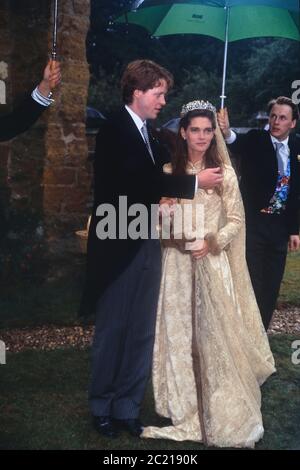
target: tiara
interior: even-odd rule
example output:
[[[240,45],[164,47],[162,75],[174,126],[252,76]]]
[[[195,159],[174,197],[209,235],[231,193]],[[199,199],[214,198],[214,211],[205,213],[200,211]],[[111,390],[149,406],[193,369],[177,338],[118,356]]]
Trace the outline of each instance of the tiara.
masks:
[[[208,101],[200,100],[196,100],[183,105],[181,112],[181,117],[185,116],[187,113],[194,110],[207,109],[215,113],[216,112],[216,108]]]

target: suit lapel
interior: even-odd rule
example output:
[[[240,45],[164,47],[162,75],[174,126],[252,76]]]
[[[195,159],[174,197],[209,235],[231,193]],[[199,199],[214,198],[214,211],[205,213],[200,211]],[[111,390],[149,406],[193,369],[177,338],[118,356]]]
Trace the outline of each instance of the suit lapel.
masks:
[[[160,146],[160,144],[156,137],[154,137],[151,126],[147,125],[149,138],[151,147],[156,165],[158,163],[160,151],[159,152]]]
[[[261,148],[259,152],[264,158],[263,158],[261,162],[264,166],[264,170],[273,180],[273,178],[277,178],[277,174],[278,164],[275,150],[272,142],[270,133],[266,131],[264,131]]]
[[[290,151],[290,161],[291,185],[293,182],[294,178],[299,170],[298,168],[297,153],[299,150],[297,147],[297,141],[295,136],[291,135],[290,134],[288,144]]]
[[[291,159],[295,159],[297,155],[297,150],[298,152],[296,137],[292,135],[289,136],[288,145],[290,149],[290,155]]]
[[[121,122],[122,130],[126,135],[126,140],[130,146],[130,148],[134,149],[135,155],[139,158],[145,157],[145,161],[153,167],[153,162],[145,143],[135,123],[130,115],[127,110],[123,108],[120,115],[121,117]],[[155,152],[153,152],[154,156],[155,159]],[[150,140],[150,146],[151,144],[151,138]]]

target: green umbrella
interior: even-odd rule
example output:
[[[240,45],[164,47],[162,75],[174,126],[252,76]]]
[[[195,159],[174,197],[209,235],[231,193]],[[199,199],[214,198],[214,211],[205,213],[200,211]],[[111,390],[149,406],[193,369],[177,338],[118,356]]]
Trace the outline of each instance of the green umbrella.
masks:
[[[120,23],[132,23],[146,28],[152,36],[161,36],[177,34],[200,34],[214,37],[225,42],[224,53],[223,72],[221,102],[221,108],[224,108],[225,92],[225,84],[227,61],[228,43],[237,40],[258,37],[276,37],[287,38],[300,41],[299,0],[208,0],[204,1],[192,0],[188,1],[180,0],[175,1],[163,0],[140,0],[135,3],[133,10],[119,17],[116,21]]]

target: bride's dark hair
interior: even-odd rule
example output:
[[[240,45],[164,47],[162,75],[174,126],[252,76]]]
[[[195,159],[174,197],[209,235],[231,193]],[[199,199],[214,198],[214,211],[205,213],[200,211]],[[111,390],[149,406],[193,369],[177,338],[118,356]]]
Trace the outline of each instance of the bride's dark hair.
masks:
[[[181,135],[181,127],[186,131],[190,124],[193,118],[200,117],[205,117],[209,119],[214,130],[216,129],[216,121],[215,114],[208,109],[196,109],[191,111],[190,111],[182,117],[179,123],[179,128],[176,140],[176,145],[172,157],[172,166],[173,174],[178,175],[186,174],[188,159],[188,151],[186,142]],[[216,137],[214,136],[209,147],[205,153],[204,158],[204,168],[210,168],[219,167],[223,168],[223,162],[218,152],[216,141]]]

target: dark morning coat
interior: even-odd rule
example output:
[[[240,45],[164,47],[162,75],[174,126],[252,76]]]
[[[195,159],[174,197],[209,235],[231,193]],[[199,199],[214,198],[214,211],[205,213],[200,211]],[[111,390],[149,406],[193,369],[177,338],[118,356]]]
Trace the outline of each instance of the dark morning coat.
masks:
[[[246,212],[249,214],[259,211],[269,205],[270,200],[275,192],[278,175],[278,167],[276,153],[270,137],[270,133],[264,130],[252,130],[244,135],[238,135],[236,140],[233,144],[229,145],[229,149],[234,153],[240,155],[240,170],[241,178],[240,185]],[[290,150],[290,162],[291,168],[290,189],[287,201],[285,214],[288,231],[290,235],[299,233],[299,207],[300,185],[300,160],[300,137],[295,134],[290,134],[288,143]]]
[[[31,98],[29,95],[24,101],[9,114],[0,117],[0,141],[7,141],[28,129],[38,118],[47,107],[41,105]]]
[[[110,239],[100,240],[96,234],[96,226],[102,217],[96,217],[96,210],[99,205],[105,203],[112,204],[116,209],[116,215],[118,220],[118,199],[120,195],[127,196],[129,206],[136,203],[145,205],[150,212],[151,204],[157,204],[162,196],[193,198],[195,187],[195,176],[174,176],[163,174],[162,169],[163,164],[171,160],[166,150],[157,140],[153,138],[149,129],[149,136],[156,164],[154,165],[141,135],[129,113],[123,108],[111,118],[105,122],[98,133],[96,147],[94,169],[94,204],[89,233],[87,253],[87,273],[81,309],[81,314],[93,312],[97,300],[105,290],[129,264],[141,246],[144,241],[140,239],[118,239],[118,222],[117,225],[117,239]],[[128,223],[132,220],[129,216]]]

